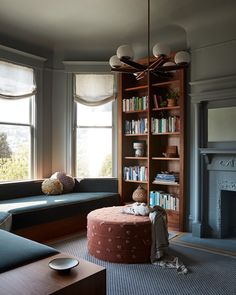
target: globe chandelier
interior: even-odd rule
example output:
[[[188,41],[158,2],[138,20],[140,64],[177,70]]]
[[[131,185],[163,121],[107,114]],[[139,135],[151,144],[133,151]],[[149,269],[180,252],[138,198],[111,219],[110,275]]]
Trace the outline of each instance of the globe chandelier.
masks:
[[[146,64],[140,63],[133,60],[134,56],[134,52],[131,46],[126,44],[119,46],[116,52],[116,55],[111,56],[109,62],[112,71],[116,72],[129,73],[135,75],[136,79],[142,79],[148,71],[159,77],[167,77],[171,76],[171,71],[176,70],[184,67],[190,63],[190,54],[186,51],[182,51],[176,52],[174,56],[170,56],[171,50],[168,44],[162,43],[160,42],[155,44],[152,51],[154,58],[151,59],[150,54],[150,0],[147,0],[147,7],[148,5],[147,14],[147,36],[148,34],[147,42],[148,56]]]

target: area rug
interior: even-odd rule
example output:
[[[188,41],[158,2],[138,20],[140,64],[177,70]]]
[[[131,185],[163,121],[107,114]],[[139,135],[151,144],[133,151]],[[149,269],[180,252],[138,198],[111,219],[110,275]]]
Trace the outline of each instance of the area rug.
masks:
[[[49,244],[64,253],[85,259],[89,261],[105,267],[107,272],[107,295],[178,295],[224,295],[228,294],[232,295],[236,295],[236,259],[231,257],[194,249],[177,244],[170,243],[169,252],[173,255],[178,256],[189,269],[188,275],[180,275],[173,269],[162,268],[148,263],[144,264],[125,264],[111,263],[97,259],[90,255],[87,250],[87,243],[86,232],[60,241]]]
[[[236,238],[226,239],[201,238],[195,237],[192,236],[192,233],[180,233],[176,235],[169,241],[173,244],[176,244],[201,250],[207,251],[224,255],[227,255],[236,257]]]

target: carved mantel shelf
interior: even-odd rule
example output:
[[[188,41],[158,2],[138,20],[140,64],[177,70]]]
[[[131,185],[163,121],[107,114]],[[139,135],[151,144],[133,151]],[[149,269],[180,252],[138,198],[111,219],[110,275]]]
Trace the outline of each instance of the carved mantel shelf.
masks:
[[[213,155],[236,155],[236,149],[225,149],[209,148],[200,148],[200,154],[204,156],[205,156],[205,158],[206,164],[210,164],[212,160]]]

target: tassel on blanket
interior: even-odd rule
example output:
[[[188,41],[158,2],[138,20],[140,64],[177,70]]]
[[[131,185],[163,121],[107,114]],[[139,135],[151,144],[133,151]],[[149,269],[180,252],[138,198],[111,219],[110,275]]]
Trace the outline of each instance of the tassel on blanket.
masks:
[[[166,255],[161,258],[161,259],[154,262],[153,264],[155,264],[161,267],[166,268],[176,268],[179,275],[180,274],[187,274],[188,272],[188,270],[181,260],[180,261],[178,257],[176,257],[168,255]]]

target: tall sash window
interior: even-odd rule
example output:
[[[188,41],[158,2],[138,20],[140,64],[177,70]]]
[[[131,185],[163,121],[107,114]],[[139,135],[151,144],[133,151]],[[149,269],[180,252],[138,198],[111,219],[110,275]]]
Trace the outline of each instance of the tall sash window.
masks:
[[[74,78],[75,92],[74,97],[76,104],[75,137],[76,149],[76,177],[112,177],[113,136],[113,105],[115,98],[114,76],[110,74],[76,74]]]
[[[35,120],[35,101],[36,87],[34,74],[34,70],[31,68],[4,61],[0,60],[0,182],[7,181],[12,181],[28,179],[32,179],[34,176],[34,162]]]

